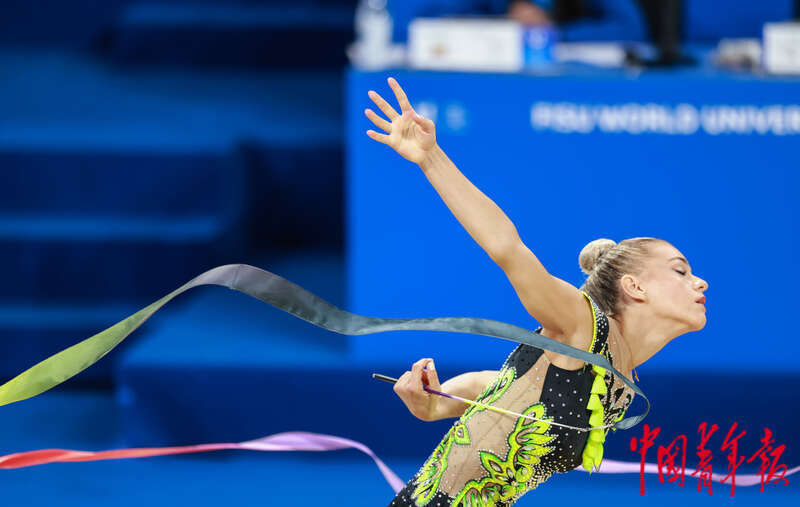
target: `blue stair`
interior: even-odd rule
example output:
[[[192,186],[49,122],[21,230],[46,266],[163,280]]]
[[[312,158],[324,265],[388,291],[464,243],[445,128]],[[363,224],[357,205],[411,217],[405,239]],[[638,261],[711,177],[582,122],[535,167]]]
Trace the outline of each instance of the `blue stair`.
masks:
[[[143,301],[163,292],[166,284],[173,284],[242,251],[241,215],[245,184],[243,168],[214,156],[200,157],[183,155],[79,152],[75,154],[52,150],[33,152],[3,150],[0,145],[0,163],[4,168],[5,185],[0,190],[0,262],[6,267],[5,282],[0,290],[0,302],[88,303],[95,301]]]
[[[181,63],[201,62],[231,65],[260,65],[283,60],[294,66],[303,67],[314,61],[326,68],[343,63],[345,45],[352,39],[352,29],[356,0],[162,0],[147,2],[140,0],[74,0],[66,3],[61,0],[38,0],[34,2],[0,2],[0,46],[19,48],[55,48],[81,50],[113,51],[119,57],[141,62],[150,57],[163,62],[176,57],[183,59]],[[279,44],[298,44],[307,49],[305,59],[291,58],[295,54]],[[196,48],[210,51],[206,56],[188,51],[185,45],[181,48],[171,47],[177,42],[192,44]],[[218,37],[223,46],[243,54],[225,54],[209,40],[212,34]],[[275,17],[286,10],[286,23]],[[159,38],[165,44],[160,49],[157,45]]]
[[[180,189],[174,189],[175,200],[154,198],[169,188],[166,183],[177,171],[168,162],[152,163],[127,182],[118,171],[127,164],[105,165],[106,157],[85,157],[83,168],[104,168],[89,178],[83,178],[85,171],[69,171],[69,157],[52,155],[51,163],[43,166],[63,169],[45,178],[30,159],[18,154],[0,153],[0,160],[22,159],[25,163],[4,165],[9,184],[3,188],[4,197],[0,219],[0,253],[4,282],[0,291],[0,340],[5,351],[0,360],[0,377],[9,378],[41,360],[116,323],[201,272],[242,255],[244,240],[238,203],[243,193],[242,175],[229,170],[226,184],[219,182],[197,195],[208,195],[205,210],[194,210],[192,205],[183,206],[184,217],[167,214],[175,206],[180,214]],[[113,361],[98,368],[87,370],[78,375],[73,382],[106,383],[110,381]],[[146,174],[157,181],[162,175],[165,185],[154,192],[136,180]],[[27,177],[47,184],[34,186],[14,185]],[[109,202],[102,213],[103,201],[115,196],[116,203]],[[199,165],[194,175],[198,182],[203,171]],[[78,181],[83,192],[70,190]],[[137,204],[142,203],[138,215],[132,208]],[[55,159],[68,160],[60,165]]]
[[[320,227],[320,235],[300,238],[313,243],[342,225],[334,223],[341,210],[341,176],[340,75],[338,71],[287,73],[232,73],[121,68],[92,56],[60,51],[22,49],[0,51],[0,69],[4,93],[0,95],[0,165],[3,169],[3,184],[0,188],[0,254],[4,283],[0,291],[0,341],[3,345],[0,376],[7,379],[48,356],[110,326],[213,266],[245,260],[251,237],[255,246],[275,248],[306,223]],[[70,382],[109,383],[114,358],[81,373]],[[296,185],[291,174],[303,174],[319,184]],[[308,159],[317,161],[313,168],[301,167]]]
[[[12,51],[0,49],[0,76],[3,92],[0,96],[0,148],[40,150],[44,147],[66,151],[160,153],[229,156],[232,149],[245,140],[262,147],[298,148],[342,146],[342,72],[338,70],[277,71],[209,70],[138,67],[134,69],[121,67],[105,60],[77,53],[25,49]]]
[[[84,50],[93,46],[101,35],[109,30],[113,25],[121,7],[131,0],[105,0],[101,2],[93,0],[75,0],[68,2],[61,0],[38,0],[34,2],[0,2],[0,46],[17,48],[28,47],[56,47],[75,50]]]
[[[300,68],[342,68],[347,62],[344,49],[354,38],[353,26],[355,2],[330,4],[310,2],[302,3],[232,3],[224,2],[209,4],[174,2],[134,3],[123,8],[111,41],[111,53],[119,62],[178,65],[207,65]]]
[[[287,244],[341,244],[341,77],[339,71],[234,73],[121,68],[88,55],[42,50],[0,51],[0,69],[15,69],[4,76],[4,93],[0,98],[0,164],[4,171],[4,185],[0,187],[0,261],[4,267],[4,283],[0,291],[0,340],[9,346],[0,363],[0,377],[10,378],[40,360],[111,325],[213,266],[242,261],[248,247],[269,250]],[[72,382],[109,383],[113,359],[79,374]],[[25,325],[14,313],[24,307]],[[62,317],[71,310],[76,315],[67,322]]]
[[[0,195],[0,259],[4,283],[0,291],[0,382],[4,382],[38,362],[113,325],[207,269],[222,264],[248,261],[294,280],[340,306],[344,306],[342,160],[344,47],[351,41],[355,0],[292,2],[162,0],[157,4],[130,0],[60,2],[45,0],[32,4],[0,4],[0,166],[4,171]],[[185,398],[166,403],[178,409],[198,397],[215,397],[223,404],[212,408],[219,415],[241,410],[240,373],[250,377],[249,385],[263,395],[265,385],[285,386],[285,392],[310,399],[319,394],[356,413],[361,408],[339,384],[366,384],[366,401],[386,402],[387,386],[374,384],[364,367],[345,372],[347,337],[319,329],[246,296],[217,287],[199,288],[171,302],[103,359],[67,382],[64,387],[110,386],[116,374],[119,414],[127,441],[151,444],[176,438],[185,419],[165,420],[159,404],[173,395]],[[321,430],[316,420],[298,426],[295,411],[286,410],[282,421],[267,402],[247,416],[232,418],[230,438],[262,436],[272,428]],[[196,424],[182,437],[202,441],[220,433],[217,420]],[[257,256],[289,246],[328,249],[318,253],[294,252],[291,258]],[[194,378],[195,392],[189,396],[180,389]],[[329,429],[352,435],[340,421]],[[286,383],[300,371],[308,372],[307,378]],[[100,53],[74,52],[92,47]]]

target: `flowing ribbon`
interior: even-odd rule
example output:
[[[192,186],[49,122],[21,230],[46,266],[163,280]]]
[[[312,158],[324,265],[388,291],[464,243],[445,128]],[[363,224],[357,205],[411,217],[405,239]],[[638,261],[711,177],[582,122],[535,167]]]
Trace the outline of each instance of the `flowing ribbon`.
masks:
[[[381,460],[365,445],[352,440],[330,435],[302,432],[285,432],[242,443],[225,443],[205,444],[175,447],[122,449],[94,452],[63,449],[46,449],[12,454],[0,457],[0,469],[15,469],[57,462],[77,462],[149,457],[203,452],[232,449],[260,451],[327,451],[354,448],[363,452],[372,458],[396,495],[404,486],[404,482]],[[598,473],[620,474],[625,473],[639,473],[641,469],[639,463],[617,461],[605,459]],[[758,474],[736,474],[736,484],[742,486],[750,486],[758,484],[764,479]],[[659,469],[656,464],[645,463],[644,473],[657,474]],[[721,483],[725,477],[721,474],[712,474],[712,480]],[[786,471],[784,477],[800,471],[799,466]],[[695,471],[690,469],[687,474],[691,475]]]
[[[612,427],[628,430],[642,420],[650,410],[650,403],[640,388],[614,368],[605,357],[578,349],[512,324],[481,318],[422,318],[410,319],[366,317],[341,310],[299,286],[273,273],[245,264],[231,264],[217,267],[203,273],[167,295],[107,329],[42,361],[0,386],[0,406],[23,400],[45,392],[84,370],[104,356],[159,309],[176,296],[191,288],[202,285],[218,285],[242,292],[265,302],[319,327],[342,334],[358,335],[400,330],[427,330],[486,335],[525,344],[572,357],[610,370],[645,400],[647,407],[643,414],[621,420]]]
[[[94,452],[60,449],[46,449],[12,454],[0,457],[0,469],[14,469],[56,462],[72,462],[95,461],[114,459],[136,458],[204,452],[231,449],[261,451],[327,451],[353,448],[363,452],[372,458],[389,484],[397,493],[403,488],[404,482],[364,444],[336,436],[304,432],[285,432],[242,443],[219,443],[157,448],[134,448]]]

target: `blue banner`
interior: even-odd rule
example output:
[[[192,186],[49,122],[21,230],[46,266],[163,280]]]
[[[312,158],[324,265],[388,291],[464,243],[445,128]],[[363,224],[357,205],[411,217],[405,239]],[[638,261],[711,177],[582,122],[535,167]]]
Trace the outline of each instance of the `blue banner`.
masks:
[[[347,212],[349,290],[348,311],[383,317],[471,316],[500,320],[535,330],[537,322],[527,313],[505,275],[454,218],[419,168],[365,134],[367,129],[378,130],[364,114],[366,107],[381,113],[366,94],[372,88],[400,110],[385,78],[395,76],[418,112],[436,122],[438,143],[464,174],[511,218],[522,239],[552,274],[578,287],[585,278],[578,265],[578,254],[587,243],[602,236],[617,241],[636,236],[655,236],[669,241],[687,257],[694,273],[708,281],[706,328],[675,339],[646,364],[650,369],[694,369],[796,371],[800,347],[796,330],[794,288],[800,283],[798,245],[798,152],[800,148],[800,81],[787,78],[756,78],[688,72],[652,72],[641,76],[609,73],[547,77],[400,71],[367,73],[351,70],[348,76]],[[497,369],[514,345],[486,338],[424,333],[389,333],[384,337],[350,337],[355,360],[405,365],[423,356],[468,368]]]

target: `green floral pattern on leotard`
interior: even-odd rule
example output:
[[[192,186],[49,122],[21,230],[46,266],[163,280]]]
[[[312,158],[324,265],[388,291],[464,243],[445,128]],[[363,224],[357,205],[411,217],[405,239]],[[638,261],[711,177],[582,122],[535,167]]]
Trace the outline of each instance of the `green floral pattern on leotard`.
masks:
[[[411,496],[417,506],[425,506],[435,495],[442,476],[447,467],[448,457],[453,444],[464,445],[469,445],[471,442],[466,423],[474,414],[487,409],[471,405],[448,432],[421,469],[414,482],[416,486]],[[498,400],[507,390],[515,378],[515,368],[507,367],[501,370],[476,401],[488,405]]]
[[[475,401],[486,405],[490,405],[499,399],[508,389],[516,377],[516,370],[512,367],[504,367],[487,387],[484,391]],[[472,404],[463,414],[459,420],[464,423],[477,413],[487,409]]]
[[[546,434],[551,423],[519,418],[513,431],[508,437],[509,451],[504,460],[490,451],[480,451],[481,464],[489,476],[482,479],[469,481],[454,500],[452,506],[493,506],[499,501],[505,501],[519,496],[538,485],[533,480],[533,467],[539,462],[541,457],[552,452],[553,448],[545,445],[556,437]],[[544,420],[544,407],[540,402],[525,410],[522,414]]]

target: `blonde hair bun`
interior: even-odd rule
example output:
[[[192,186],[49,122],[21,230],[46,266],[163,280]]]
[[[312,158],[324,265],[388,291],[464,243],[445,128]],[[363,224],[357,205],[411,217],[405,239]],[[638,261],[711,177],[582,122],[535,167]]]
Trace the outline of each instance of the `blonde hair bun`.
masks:
[[[579,263],[582,270],[586,275],[590,274],[601,257],[609,250],[614,247],[617,243],[611,239],[601,238],[592,241],[585,246],[581,251],[579,255]]]

